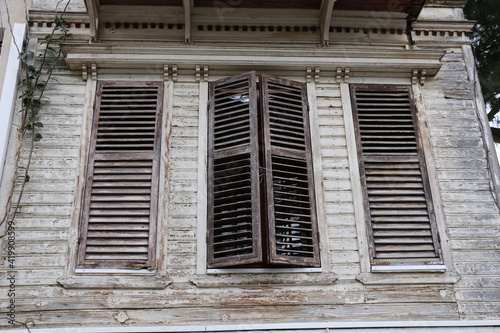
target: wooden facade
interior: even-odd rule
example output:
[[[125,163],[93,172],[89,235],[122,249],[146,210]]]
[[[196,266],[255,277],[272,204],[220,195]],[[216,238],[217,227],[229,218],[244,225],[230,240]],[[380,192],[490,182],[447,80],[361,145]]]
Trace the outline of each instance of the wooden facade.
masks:
[[[4,260],[0,309],[5,318],[14,299],[16,326],[2,319],[0,327],[9,332],[43,329],[58,333],[69,327],[84,332],[293,332],[363,331],[370,332],[496,332],[500,326],[500,256],[499,171],[475,70],[469,37],[473,24],[462,17],[463,1],[326,1],[210,1],[84,0],[72,2],[65,16],[75,37],[61,46],[64,55],[46,92],[47,100],[40,114],[42,140],[35,145],[30,175],[15,223],[15,297],[8,296],[9,261]],[[14,112],[0,193],[0,202],[7,208],[9,192],[18,193],[20,182],[11,178],[18,166],[26,166],[28,142],[17,142],[18,114]],[[28,15],[28,46],[36,53],[44,49],[41,40],[51,31],[56,1],[33,1]],[[2,237],[2,257],[7,258],[9,242]]]

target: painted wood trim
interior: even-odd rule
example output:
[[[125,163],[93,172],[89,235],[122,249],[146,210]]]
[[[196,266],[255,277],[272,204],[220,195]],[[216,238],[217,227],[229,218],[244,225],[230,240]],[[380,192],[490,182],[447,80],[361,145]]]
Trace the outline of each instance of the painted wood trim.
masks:
[[[475,60],[471,44],[462,47],[467,73],[472,84],[472,90],[474,94],[473,98],[483,140],[484,147],[487,154],[488,166],[491,174],[492,190],[497,207],[500,209],[500,167],[498,157],[489,124],[488,118],[480,83],[475,63]]]
[[[207,223],[208,219],[207,210],[207,167],[208,121],[208,82],[199,82],[199,110],[198,133],[198,196],[197,227],[197,264],[196,266],[197,274],[206,274],[207,258]]]
[[[368,246],[368,240],[367,227],[365,221],[365,214],[363,202],[363,190],[361,184],[357,146],[351,100],[349,84],[347,83],[340,83],[341,99],[346,135],[348,155],[349,167],[353,197],[354,212],[360,259],[360,264],[361,272],[370,272],[371,270],[369,249]]]
[[[356,276],[356,279],[365,285],[398,285],[402,284],[407,285],[416,284],[420,285],[439,284],[454,284],[461,280],[461,275],[452,272],[442,273],[422,270],[418,272],[414,270],[415,271],[399,272],[394,272],[383,274],[362,273]]]
[[[68,43],[60,46],[64,52],[66,62],[72,70],[80,70],[82,64],[97,63],[100,69],[142,68],[146,65],[152,66],[173,63],[180,68],[191,68],[195,65],[202,63],[215,69],[219,66],[239,68],[255,69],[263,66],[294,70],[302,70],[306,67],[321,67],[322,71],[326,69],[336,71],[337,67],[347,67],[367,71],[382,70],[386,73],[393,72],[410,72],[414,69],[426,69],[427,75],[435,75],[441,66],[440,60],[445,51],[413,50],[400,49],[378,50],[370,50],[370,57],[366,56],[364,49],[354,48],[340,49],[326,48],[310,50],[311,49],[269,48],[255,49],[240,47],[221,48],[205,46],[197,46],[196,48],[176,47],[125,46],[101,44],[82,44]]]
[[[173,282],[171,279],[154,274],[144,274],[132,273],[128,270],[124,272],[120,272],[120,269],[113,273],[92,273],[79,273],[72,276],[62,277],[56,280],[58,284],[67,289],[137,289],[141,290],[154,289],[164,289]]]
[[[319,240],[321,267],[324,272],[330,272],[331,270],[330,250],[328,234],[328,229],[326,215],[323,182],[323,169],[321,152],[321,148],[319,142],[319,124],[317,107],[316,84],[315,82],[308,82],[306,85],[309,108],[310,138],[311,136],[311,152],[314,172],[313,173],[316,203],[318,231],[319,233]]]
[[[238,274],[225,275],[221,274],[203,276],[190,279],[190,282],[201,288],[216,288],[239,287],[272,286],[296,286],[319,285],[331,285],[337,281],[338,277],[335,273],[300,272],[307,269],[298,268],[293,271],[285,269],[281,272],[276,269],[269,269],[266,271],[261,270],[256,272],[250,272]]]
[[[163,113],[161,121],[160,157],[159,170],[159,192],[157,218],[156,259],[156,263],[157,271],[160,276],[166,276],[168,268],[166,263],[167,255],[168,228],[169,214],[170,175],[170,161],[172,122],[174,91],[174,83],[171,81],[165,81],[163,84]]]
[[[18,89],[17,85],[18,77],[18,72],[20,68],[19,51],[16,46],[22,47],[26,29],[26,24],[20,23],[15,23],[12,32],[13,35],[9,47],[9,51],[5,73],[3,77],[3,85],[0,97],[0,119],[3,119],[0,123],[0,181],[1,181],[6,161],[6,156],[14,109],[17,100],[16,95]],[[4,52],[6,47],[4,46]]]
[[[97,81],[93,80],[86,80],[84,107],[83,105],[83,121],[82,131],[80,137],[80,156],[78,162],[76,183],[75,181],[75,187],[71,225],[69,231],[68,247],[67,256],[68,260],[65,269],[64,274],[62,278],[66,278],[72,276],[75,272],[77,262],[79,242],[80,227],[84,193],[84,189],[86,181],[85,179],[87,172],[86,168],[88,164],[88,154],[90,142],[92,125],[94,113],[94,105],[96,97],[97,85]]]

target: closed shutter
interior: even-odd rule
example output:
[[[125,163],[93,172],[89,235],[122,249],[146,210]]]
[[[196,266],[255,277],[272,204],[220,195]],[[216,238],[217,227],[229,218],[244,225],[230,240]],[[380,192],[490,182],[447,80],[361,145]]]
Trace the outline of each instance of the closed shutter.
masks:
[[[162,94],[161,83],[153,82],[100,82],[98,88],[89,157],[79,254],[79,267],[132,268],[153,268],[155,248],[158,186],[160,127]]]
[[[440,262],[440,255],[437,237],[436,224],[425,161],[420,142],[415,110],[410,86],[355,85],[351,87],[351,91],[360,163],[361,178],[364,186],[365,209],[370,237],[370,245],[373,264],[409,263],[431,264]]]
[[[261,81],[261,98],[263,107],[262,118],[262,123],[264,147],[264,168],[266,172],[266,188],[268,248],[269,262],[275,264],[285,264],[297,266],[319,266],[319,253],[311,153],[309,120],[305,84],[263,75]]]
[[[256,76],[255,71],[211,83],[210,90],[208,174],[208,267],[223,267],[262,262],[261,242],[259,170],[258,115],[257,103]]]

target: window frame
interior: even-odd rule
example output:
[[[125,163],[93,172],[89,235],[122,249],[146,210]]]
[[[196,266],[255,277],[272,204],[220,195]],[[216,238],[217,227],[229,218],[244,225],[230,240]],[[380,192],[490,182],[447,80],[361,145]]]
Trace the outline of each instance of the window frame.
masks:
[[[208,80],[202,80],[198,82],[199,90],[199,125],[198,140],[199,144],[198,151],[198,191],[197,234],[196,272],[199,277],[192,282],[201,287],[208,287],[232,285],[232,280],[237,276],[242,276],[253,273],[255,278],[249,285],[255,285],[261,283],[268,284],[268,274],[273,273],[277,283],[287,283],[289,278],[297,279],[298,284],[330,285],[339,277],[331,269],[330,251],[328,249],[328,230],[324,203],[323,174],[322,158],[318,133],[319,129],[316,95],[317,84],[316,80],[309,80],[305,82],[290,73],[286,74],[281,72],[279,77],[290,78],[305,83],[309,108],[310,135],[311,139],[315,194],[318,223],[318,227],[320,243],[320,256],[321,268],[268,268],[264,269],[250,268],[207,268],[207,188],[207,153],[208,128],[209,84]],[[225,72],[224,76],[236,74]],[[221,76],[213,76],[214,80]]]
[[[422,148],[427,164],[427,170],[436,216],[436,222],[443,263],[438,265],[386,265],[372,266],[371,263],[368,243],[369,239],[367,232],[364,209],[363,192],[361,185],[357,148],[351,100],[350,84],[380,84],[380,80],[369,78],[362,80],[355,79],[340,83],[342,107],[346,132],[348,155],[353,195],[354,213],[355,217],[360,255],[360,264],[361,272],[356,278],[364,284],[419,283],[455,283],[461,278],[453,270],[451,254],[446,229],[445,220],[435,166],[433,159],[429,132],[426,117],[423,92],[423,88],[418,84],[412,83],[408,80],[384,80],[384,84],[391,85],[402,85],[411,87],[414,98],[413,102],[417,112],[417,121]],[[387,275],[379,273],[393,273]]]
[[[169,163],[170,157],[169,138],[171,134],[171,128],[173,108],[173,80],[162,80],[163,77],[155,74],[142,75],[139,77],[134,75],[110,74],[102,73],[95,77],[89,77],[84,85],[85,97],[82,107],[82,124],[80,146],[80,155],[78,160],[77,175],[75,182],[75,191],[71,221],[68,240],[68,260],[65,266],[63,275],[56,281],[66,289],[86,289],[90,288],[113,289],[119,288],[130,289],[138,289],[161,290],[170,285],[173,281],[168,275],[166,260],[166,242],[167,234],[166,223],[168,215],[169,197],[169,168],[159,168],[159,183],[158,202],[164,208],[158,210],[157,223],[157,231],[154,267],[150,269],[90,268],[77,268],[78,252],[78,240],[80,236],[80,228],[86,172],[88,154],[92,124],[94,115],[94,106],[97,95],[97,84],[101,81],[138,82],[153,81],[159,83],[163,91],[163,98],[162,102],[163,112],[160,119],[161,135],[160,156],[161,163]]]

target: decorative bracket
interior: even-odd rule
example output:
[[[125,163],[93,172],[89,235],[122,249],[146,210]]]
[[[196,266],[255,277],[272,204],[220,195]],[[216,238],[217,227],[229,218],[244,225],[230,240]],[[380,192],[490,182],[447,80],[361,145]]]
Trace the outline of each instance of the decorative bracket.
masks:
[[[164,65],[164,68],[163,79],[165,82],[169,80],[169,65]]]
[[[425,83],[427,71],[426,69],[422,69],[419,71],[418,69],[414,69],[412,73],[412,84],[415,85],[419,83],[419,84],[423,86]]]
[[[88,65],[84,64],[82,66],[82,79],[85,81],[87,81],[88,77],[88,73],[87,66]]]
[[[315,74],[314,79],[316,83],[319,82],[320,74],[320,67],[316,67],[315,70]]]
[[[349,83],[350,75],[350,68],[346,67],[343,71],[342,68],[338,67],[336,70],[336,82],[339,83],[343,82],[345,83]]]
[[[96,81],[97,79],[97,67],[95,63],[94,62],[91,66],[91,76],[92,80]]]
[[[307,67],[306,70],[306,80],[308,83],[312,82],[313,78],[313,74],[312,67]],[[314,70],[314,82],[319,82],[320,76],[320,67],[315,67]]]
[[[172,65],[172,81],[176,82],[178,79],[178,70],[177,65]]]
[[[342,82],[342,68],[338,67],[336,70],[336,82],[338,83]]]
[[[420,85],[424,86],[425,82],[427,71],[426,69],[422,69],[420,75]]]
[[[203,66],[203,69],[200,65],[196,65],[195,69],[195,73],[196,81],[199,82],[203,81],[206,82],[208,81],[208,74],[209,76],[208,70],[208,66]]]
[[[203,80],[204,82],[208,82],[209,78],[208,66],[204,66],[203,69]]]
[[[200,65],[196,65],[195,68],[195,77],[197,82],[200,82],[201,80],[201,67]]]

